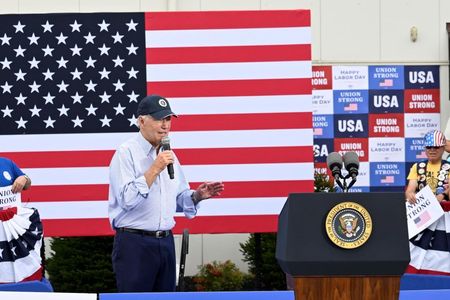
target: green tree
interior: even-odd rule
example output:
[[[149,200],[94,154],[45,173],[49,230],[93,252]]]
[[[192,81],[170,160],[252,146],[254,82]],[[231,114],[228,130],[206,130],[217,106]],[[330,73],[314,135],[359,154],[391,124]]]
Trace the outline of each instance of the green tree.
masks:
[[[53,287],[56,292],[74,292],[93,293],[116,292],[115,278],[112,269],[111,257],[113,237],[73,237],[69,238],[54,238],[51,245],[53,256],[46,261],[46,270],[49,275],[49,279]]]
[[[255,234],[251,234],[248,240],[244,243],[240,244],[242,252],[244,256],[243,260],[249,264],[249,270],[256,280],[259,270],[261,280],[260,285],[261,290],[286,290],[286,280],[284,272],[281,270],[275,257],[276,241],[276,234],[272,233],[267,233],[263,234],[260,234],[261,243],[260,244],[261,252],[258,260],[257,255]],[[258,263],[261,265],[258,267]]]

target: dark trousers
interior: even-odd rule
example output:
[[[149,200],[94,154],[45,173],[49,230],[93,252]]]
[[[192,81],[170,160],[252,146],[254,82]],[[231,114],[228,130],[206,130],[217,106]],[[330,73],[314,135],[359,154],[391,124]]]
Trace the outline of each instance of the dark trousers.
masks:
[[[163,238],[158,238],[135,233],[117,231],[114,240],[112,256],[112,261],[113,267],[116,277],[118,292],[170,292],[175,291],[175,283],[176,269],[174,240],[172,234]]]

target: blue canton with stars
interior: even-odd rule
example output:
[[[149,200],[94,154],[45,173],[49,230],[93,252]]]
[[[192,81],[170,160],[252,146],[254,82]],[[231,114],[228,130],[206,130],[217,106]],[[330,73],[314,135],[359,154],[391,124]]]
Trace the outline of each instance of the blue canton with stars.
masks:
[[[146,95],[145,40],[144,13],[86,13],[84,14],[61,14],[7,15],[1,16],[0,41],[0,134],[11,134],[121,132],[135,130],[137,102]]]

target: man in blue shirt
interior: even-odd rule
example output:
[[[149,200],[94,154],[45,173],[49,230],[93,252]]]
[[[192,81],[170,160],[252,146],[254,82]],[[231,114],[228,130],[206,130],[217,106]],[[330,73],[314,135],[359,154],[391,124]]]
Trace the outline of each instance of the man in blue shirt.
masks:
[[[153,292],[175,291],[175,253],[173,236],[171,230],[175,224],[174,216],[177,206],[181,207],[186,217],[192,218],[196,215],[200,201],[220,194],[224,187],[223,182],[206,182],[202,184],[195,190],[190,190],[178,160],[172,151],[160,148],[162,139],[168,136],[171,126],[171,118],[176,116],[172,111],[166,98],[156,95],[150,95],[141,100],[137,109],[139,133],[134,137],[122,144],[113,156],[110,166],[109,215],[112,227],[116,232],[112,256],[113,267],[119,292]],[[169,165],[173,165],[175,177],[171,179],[167,171],[163,172]]]

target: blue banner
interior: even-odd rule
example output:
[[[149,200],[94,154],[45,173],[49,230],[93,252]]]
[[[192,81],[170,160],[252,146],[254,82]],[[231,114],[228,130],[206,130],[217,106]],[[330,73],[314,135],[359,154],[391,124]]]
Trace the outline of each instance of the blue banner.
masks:
[[[344,115],[342,114],[334,114],[334,136],[339,138],[352,137],[368,137],[368,115],[366,114]]]
[[[334,117],[333,115],[313,115],[313,128],[314,138],[333,138],[334,136],[334,125],[333,121]]]
[[[405,66],[405,89],[439,89],[440,81],[439,70],[439,66]]]
[[[369,93],[369,113],[403,113],[404,109],[404,96],[402,90],[370,90]]]
[[[326,162],[326,159],[329,153],[334,152],[334,144],[333,139],[314,139],[314,144],[313,148],[314,156],[314,161],[317,162]]]
[[[390,65],[392,66],[369,66],[369,89],[385,89],[404,90],[404,67],[402,66]]]
[[[405,182],[405,162],[375,162],[370,164],[370,186],[372,187],[383,186],[381,187],[397,186],[401,186],[404,190]]]
[[[367,90],[333,90],[334,113],[339,114],[353,114],[368,113],[368,101],[369,95]]]

